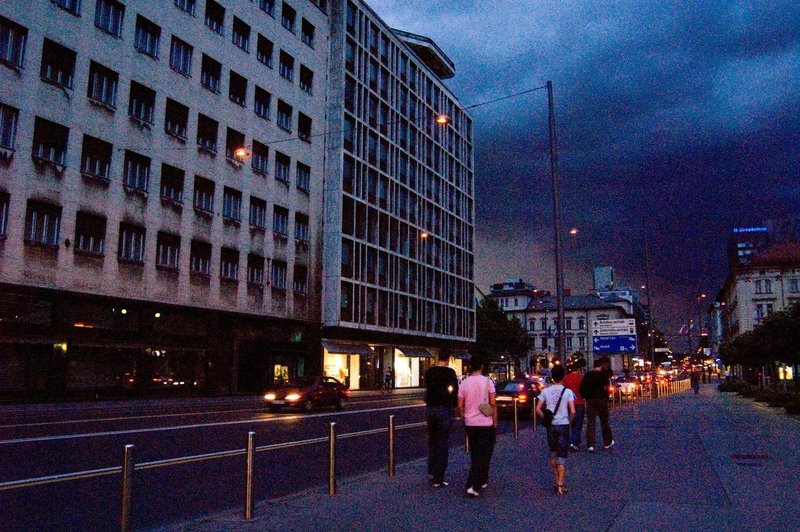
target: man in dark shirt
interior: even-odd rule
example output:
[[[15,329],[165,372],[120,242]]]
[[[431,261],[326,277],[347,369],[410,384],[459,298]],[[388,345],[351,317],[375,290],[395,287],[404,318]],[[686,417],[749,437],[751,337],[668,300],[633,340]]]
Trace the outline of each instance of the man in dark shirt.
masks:
[[[609,422],[609,394],[610,382],[606,365],[607,359],[599,359],[594,361],[594,369],[585,375],[580,386],[580,395],[586,400],[587,428],[587,450],[592,453],[595,448],[596,417],[600,417],[601,428],[604,448],[609,449],[615,444]]]
[[[449,485],[444,480],[444,475],[448,464],[449,454],[449,436],[453,410],[457,404],[458,390],[458,381],[455,371],[447,366],[451,355],[448,350],[442,349],[438,355],[436,364],[428,369],[425,374],[426,391],[425,395],[428,436],[428,473],[433,486],[437,488]]]

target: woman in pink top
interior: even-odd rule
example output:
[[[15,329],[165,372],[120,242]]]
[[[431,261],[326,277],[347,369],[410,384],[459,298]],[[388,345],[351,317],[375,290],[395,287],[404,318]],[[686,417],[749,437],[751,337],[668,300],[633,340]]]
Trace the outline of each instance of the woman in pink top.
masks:
[[[464,423],[471,455],[471,465],[466,485],[466,491],[467,495],[474,498],[479,496],[480,490],[487,487],[490,462],[494,447],[498,420],[498,414],[495,402],[496,393],[493,381],[482,374],[486,362],[481,357],[473,356],[470,361],[471,374],[460,384],[458,392],[458,407],[460,415]],[[492,413],[489,417],[480,412],[479,405],[487,401],[492,407]]]

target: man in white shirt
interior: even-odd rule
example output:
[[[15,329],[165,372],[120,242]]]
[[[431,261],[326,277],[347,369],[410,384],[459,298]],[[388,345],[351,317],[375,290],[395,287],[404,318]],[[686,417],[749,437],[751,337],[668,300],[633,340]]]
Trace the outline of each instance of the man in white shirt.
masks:
[[[558,494],[566,494],[567,490],[564,483],[570,440],[570,426],[575,416],[575,395],[571,390],[563,386],[564,370],[563,365],[556,365],[552,370],[552,378],[555,384],[541,391],[535,414],[542,418],[544,408],[551,410],[554,414],[551,426],[547,427],[547,436],[550,453],[550,464],[553,470],[555,483],[554,492]]]

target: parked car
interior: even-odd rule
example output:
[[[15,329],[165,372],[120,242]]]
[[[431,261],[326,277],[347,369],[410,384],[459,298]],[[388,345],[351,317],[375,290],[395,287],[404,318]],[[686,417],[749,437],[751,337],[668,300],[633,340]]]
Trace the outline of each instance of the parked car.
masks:
[[[496,402],[498,410],[498,414],[508,414],[513,415],[514,403],[514,398],[518,399],[517,400],[518,415],[530,418],[532,414],[534,406],[534,400],[541,392],[542,386],[539,382],[527,379],[513,379],[500,382],[496,386]]]
[[[637,379],[633,377],[621,377],[614,380],[613,383],[622,395],[631,396],[636,394],[641,385]]]
[[[287,382],[275,385],[266,390],[264,394],[264,399],[270,410],[276,411],[282,408],[298,408],[306,412],[310,411],[315,408],[325,406],[334,407],[338,410],[343,408],[344,403],[349,397],[349,388],[334,378],[326,376],[305,376],[294,378]]]

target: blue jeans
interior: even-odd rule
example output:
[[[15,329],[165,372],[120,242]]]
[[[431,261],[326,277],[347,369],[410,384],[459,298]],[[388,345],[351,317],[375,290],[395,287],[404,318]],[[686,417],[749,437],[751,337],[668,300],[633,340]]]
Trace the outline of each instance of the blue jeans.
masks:
[[[570,445],[579,446],[581,442],[581,437],[586,409],[585,404],[575,404],[575,416],[571,426],[571,430]]]
[[[449,458],[449,438],[450,428],[452,421],[452,408],[445,406],[428,406],[427,411],[428,447],[428,472],[432,478],[432,482],[438,484],[443,482]]]

